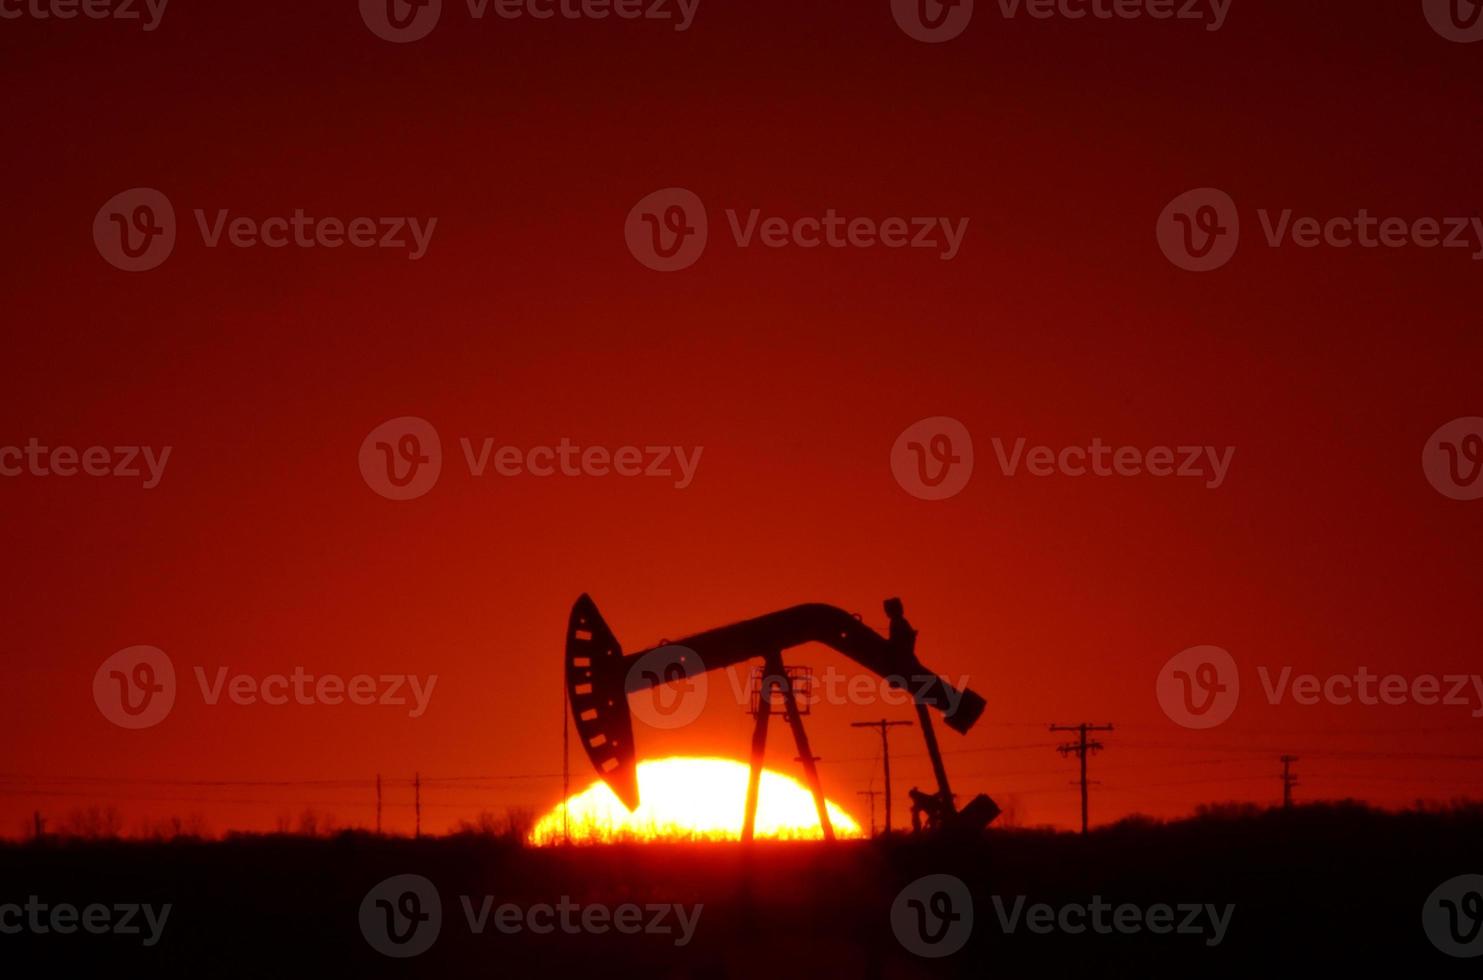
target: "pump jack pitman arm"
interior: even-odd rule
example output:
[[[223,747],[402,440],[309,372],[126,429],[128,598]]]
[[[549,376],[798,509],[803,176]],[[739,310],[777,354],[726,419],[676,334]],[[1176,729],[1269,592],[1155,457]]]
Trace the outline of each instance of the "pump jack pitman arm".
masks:
[[[590,597],[583,593],[572,607],[566,638],[566,680],[574,720],[585,751],[602,778],[631,811],[639,805],[635,749],[627,696],[673,679],[649,670],[633,670],[646,656],[667,647],[685,648],[677,653],[684,676],[725,668],[811,642],[827,645],[911,695],[917,703],[939,709],[949,727],[961,733],[968,731],[985,709],[984,699],[970,689],[959,691],[924,666],[911,651],[884,638],[844,610],[823,604],[801,605],[707,631],[626,656]],[[693,652],[699,663],[684,663],[685,651]]]

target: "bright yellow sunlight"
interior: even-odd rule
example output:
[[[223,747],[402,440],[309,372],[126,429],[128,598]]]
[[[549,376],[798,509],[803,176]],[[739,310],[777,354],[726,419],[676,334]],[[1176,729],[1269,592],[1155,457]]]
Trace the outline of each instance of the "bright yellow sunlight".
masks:
[[[601,780],[540,818],[530,835],[534,844],[551,844],[561,842],[563,808],[568,806],[571,840],[582,843],[666,839],[740,840],[749,772],[747,764],[724,758],[677,757],[640,762],[637,769],[641,803],[631,814]],[[807,787],[787,776],[764,769],[761,775],[755,836],[759,838],[820,839],[822,834],[812,794]],[[837,838],[864,837],[859,824],[835,802],[825,801]]]

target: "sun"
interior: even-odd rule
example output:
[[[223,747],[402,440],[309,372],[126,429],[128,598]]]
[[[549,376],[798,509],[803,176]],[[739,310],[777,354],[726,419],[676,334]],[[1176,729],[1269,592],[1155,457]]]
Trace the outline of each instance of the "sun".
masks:
[[[724,758],[674,757],[640,762],[637,768],[641,805],[630,813],[605,783],[599,781],[555,807],[538,821],[531,833],[531,842],[540,845],[559,843],[563,839],[562,812],[567,810],[571,840],[582,843],[670,839],[740,840],[749,772],[747,764]],[[812,793],[793,778],[764,769],[760,781],[755,837],[793,839],[822,839],[822,834]],[[836,803],[826,800],[827,810],[837,838],[864,837],[859,824]]]

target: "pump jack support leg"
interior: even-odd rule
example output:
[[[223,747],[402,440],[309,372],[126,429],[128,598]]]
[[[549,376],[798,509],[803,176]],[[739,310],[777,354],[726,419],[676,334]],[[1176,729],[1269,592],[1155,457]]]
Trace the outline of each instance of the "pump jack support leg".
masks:
[[[751,762],[746,800],[742,840],[749,843],[753,840],[760,785],[760,779],[765,757],[765,749],[771,702],[771,684],[768,677],[763,678],[751,746]]]
[[[927,706],[918,701],[916,709],[926,745],[932,764],[944,810],[948,814],[956,813],[953,796],[950,789],[945,768],[938,745],[930,713]]]
[[[765,659],[766,669],[782,679],[779,685],[783,698],[785,715],[792,730],[800,758],[811,787],[823,836],[826,841],[833,841],[835,837],[821,781],[802,721],[791,682],[786,678],[780,653],[773,653]]]

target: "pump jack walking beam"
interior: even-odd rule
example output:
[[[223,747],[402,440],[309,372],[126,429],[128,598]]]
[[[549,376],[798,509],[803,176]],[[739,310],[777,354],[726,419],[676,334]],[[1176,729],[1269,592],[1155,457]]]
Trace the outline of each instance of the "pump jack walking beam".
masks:
[[[784,709],[813,788],[823,827],[829,828],[821,786],[790,686],[783,675],[782,651],[811,642],[827,645],[888,682],[894,688],[907,690],[917,703],[940,792],[947,794],[946,775],[925,708],[932,707],[943,713],[947,726],[960,733],[968,732],[985,709],[985,700],[973,690],[957,690],[917,660],[913,644],[888,640],[842,609],[822,604],[801,605],[685,637],[657,647],[626,655],[591,598],[583,593],[572,607],[566,635],[565,668],[573,719],[584,748],[598,773],[629,810],[638,807],[637,757],[627,697],[671,680],[651,670],[634,669],[648,656],[668,646],[674,650],[685,676],[727,668],[759,657],[765,661],[766,673],[781,680]],[[754,739],[754,760],[765,746],[765,716],[759,713]],[[754,792],[749,792],[749,815],[755,802]]]

